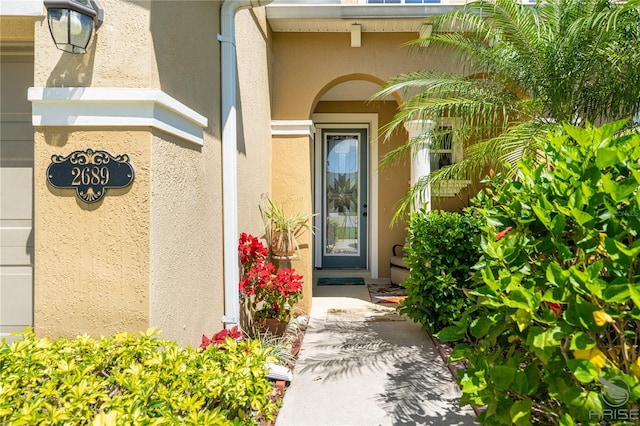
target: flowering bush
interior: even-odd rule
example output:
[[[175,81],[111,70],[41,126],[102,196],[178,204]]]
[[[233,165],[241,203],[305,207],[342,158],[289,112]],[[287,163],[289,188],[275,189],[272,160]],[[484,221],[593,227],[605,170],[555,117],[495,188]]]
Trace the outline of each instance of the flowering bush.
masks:
[[[302,294],[302,276],[296,274],[294,269],[287,268],[276,270],[273,264],[267,261],[267,248],[255,237],[242,232],[239,243],[239,251],[242,268],[242,277],[239,286],[243,299],[243,303],[247,303],[250,311],[254,318],[273,318],[283,321],[290,321],[293,307],[298,301]]]

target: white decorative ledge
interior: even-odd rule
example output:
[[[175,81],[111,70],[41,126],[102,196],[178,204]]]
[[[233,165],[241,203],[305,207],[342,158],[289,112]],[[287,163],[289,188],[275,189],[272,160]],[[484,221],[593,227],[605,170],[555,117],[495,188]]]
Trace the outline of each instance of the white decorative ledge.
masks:
[[[460,191],[468,186],[472,182],[469,180],[443,180],[439,186],[433,189],[433,195],[444,197],[452,197],[457,195]]]
[[[44,16],[43,0],[0,0],[0,15],[7,16]]]
[[[204,145],[204,131],[208,123],[207,118],[199,114],[185,105],[158,89],[83,87],[55,88],[33,87],[28,90],[28,100],[32,102],[32,122],[34,126],[55,126],[152,127],[199,145]]]
[[[272,136],[300,136],[302,135],[312,137],[315,133],[316,130],[312,120],[272,120],[271,123]]]

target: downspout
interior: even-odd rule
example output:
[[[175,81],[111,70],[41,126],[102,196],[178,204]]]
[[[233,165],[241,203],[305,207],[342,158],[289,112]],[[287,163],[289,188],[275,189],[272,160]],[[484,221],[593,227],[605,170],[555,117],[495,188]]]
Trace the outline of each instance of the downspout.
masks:
[[[221,92],[222,114],[222,164],[223,218],[223,236],[225,312],[222,321],[227,329],[239,324],[240,314],[239,287],[239,269],[237,247],[239,234],[238,225],[237,147],[237,117],[236,113],[237,99],[237,64],[235,42],[235,15],[239,10],[267,5],[274,0],[225,0],[221,9],[221,31],[217,39],[221,42]]]

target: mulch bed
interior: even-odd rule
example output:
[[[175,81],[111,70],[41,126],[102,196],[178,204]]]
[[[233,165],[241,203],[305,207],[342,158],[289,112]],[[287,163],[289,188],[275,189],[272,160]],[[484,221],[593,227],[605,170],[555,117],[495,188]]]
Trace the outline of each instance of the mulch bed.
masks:
[[[454,346],[449,343],[440,341],[438,338],[428,333],[429,336],[438,350],[441,357],[445,363],[456,381],[457,381],[458,377],[457,369],[464,369],[468,366],[465,361],[459,361],[451,363],[450,364],[449,359]]]

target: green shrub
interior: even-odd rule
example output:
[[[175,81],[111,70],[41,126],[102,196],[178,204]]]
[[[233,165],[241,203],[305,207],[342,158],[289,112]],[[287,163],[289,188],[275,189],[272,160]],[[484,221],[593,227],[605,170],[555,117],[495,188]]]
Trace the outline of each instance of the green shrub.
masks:
[[[594,424],[617,424],[637,416],[640,396],[640,350],[639,346],[640,314],[640,237],[640,135],[614,136],[624,123],[618,122],[598,128],[588,126],[584,129],[566,126],[564,132],[550,136],[544,148],[550,162],[540,167],[526,160],[519,165],[518,181],[505,181],[497,177],[491,179],[489,190],[478,198],[479,211],[488,217],[482,240],[483,255],[475,277],[481,285],[474,291],[480,305],[468,310],[456,326],[442,330],[438,335],[443,340],[465,340],[453,350],[451,360],[467,359],[469,367],[458,375],[463,394],[462,402],[487,407],[478,420],[491,425],[531,424],[558,425]]]
[[[30,330],[18,342],[0,344],[0,425],[51,424],[92,424],[96,425],[135,424],[196,424],[200,425],[257,424],[257,416],[267,419],[274,419],[277,406],[269,397],[273,389],[265,374],[268,349],[262,348],[257,340],[236,341],[229,337],[223,344],[205,349],[181,348],[176,342],[153,337],[159,333],[153,329],[138,337],[125,333],[97,340],[84,336],[73,339],[37,339]]]
[[[478,261],[480,250],[474,241],[479,233],[479,218],[469,212],[460,213],[421,210],[411,214],[408,228],[409,244],[407,248],[407,263],[410,269],[410,276],[403,284],[408,294],[400,309],[404,313],[414,320],[420,323],[431,333],[452,324],[469,304],[464,288],[469,285],[470,268]]]

